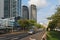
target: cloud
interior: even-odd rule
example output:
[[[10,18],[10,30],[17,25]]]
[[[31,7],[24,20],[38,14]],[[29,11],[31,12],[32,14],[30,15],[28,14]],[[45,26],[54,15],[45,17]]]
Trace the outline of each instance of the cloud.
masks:
[[[56,0],[58,1],[58,5],[60,5],[60,0]]]
[[[30,0],[28,1],[29,5],[33,4],[37,6],[38,7],[43,7],[47,5],[47,3],[48,5],[47,0]]]

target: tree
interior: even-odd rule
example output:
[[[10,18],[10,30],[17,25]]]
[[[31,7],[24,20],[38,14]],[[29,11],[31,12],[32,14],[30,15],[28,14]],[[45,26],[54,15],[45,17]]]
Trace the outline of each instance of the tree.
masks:
[[[52,29],[57,27],[58,25],[56,24],[60,23],[60,6],[58,7],[57,8],[55,14],[54,14],[50,17],[46,18],[49,20],[51,20],[53,21],[49,23],[48,27],[52,28]]]
[[[43,28],[44,27],[40,24],[35,23],[35,25],[39,30],[39,28]]]
[[[20,23],[21,29],[22,27],[24,31],[25,29],[29,24],[28,20],[18,20],[19,25]]]
[[[25,19],[23,20],[18,20],[18,22],[23,29],[23,30],[27,29],[27,30],[33,27],[31,26],[34,26],[34,23],[37,23],[33,20],[29,20]]]
[[[58,7],[57,8],[55,14],[54,14],[50,17],[46,18],[49,20],[60,20],[60,6]]]
[[[48,25],[48,29],[49,27],[51,31],[52,30],[55,28],[56,28],[57,24],[57,20],[53,20],[55,21],[50,21]]]
[[[35,26],[33,25],[37,22],[34,20],[29,20],[30,27],[31,26]]]

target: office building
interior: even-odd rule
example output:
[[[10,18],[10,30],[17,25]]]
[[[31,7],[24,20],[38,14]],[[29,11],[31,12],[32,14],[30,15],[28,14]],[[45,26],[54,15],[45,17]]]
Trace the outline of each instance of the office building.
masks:
[[[0,0],[0,18],[7,18],[14,17],[21,16],[21,0]]]
[[[22,0],[17,0],[17,6],[18,16],[22,17],[20,16],[22,16],[21,11]]]
[[[27,6],[22,6],[22,18],[25,19],[29,19],[29,10]]]
[[[30,4],[29,13],[29,19],[37,21],[37,10],[36,5],[32,4],[31,6]]]

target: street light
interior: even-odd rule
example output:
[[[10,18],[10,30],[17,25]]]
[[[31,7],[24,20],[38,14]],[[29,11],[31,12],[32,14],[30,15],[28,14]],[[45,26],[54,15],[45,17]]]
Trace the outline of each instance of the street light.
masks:
[[[11,20],[12,32],[13,32],[14,20]]]

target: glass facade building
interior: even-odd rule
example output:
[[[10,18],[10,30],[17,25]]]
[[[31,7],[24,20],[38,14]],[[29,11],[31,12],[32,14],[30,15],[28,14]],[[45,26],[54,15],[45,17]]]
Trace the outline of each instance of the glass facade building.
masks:
[[[25,19],[29,19],[29,11],[28,7],[23,5],[22,8],[22,18]]]
[[[21,16],[21,0],[0,0],[0,5],[3,5],[1,6],[0,7],[0,14],[2,14],[2,17],[7,18],[14,17]],[[0,18],[1,18],[1,17],[0,16]]]
[[[10,6],[11,4],[10,9],[10,13],[11,17],[14,17],[21,16],[21,0],[10,0]]]
[[[32,4],[31,6],[30,4],[29,15],[29,19],[31,19],[37,21],[37,10],[36,5]]]
[[[4,0],[4,17],[6,18],[11,16],[9,15],[10,13],[10,0]]]
[[[22,16],[21,11],[21,0],[17,0],[17,6],[18,16]]]

